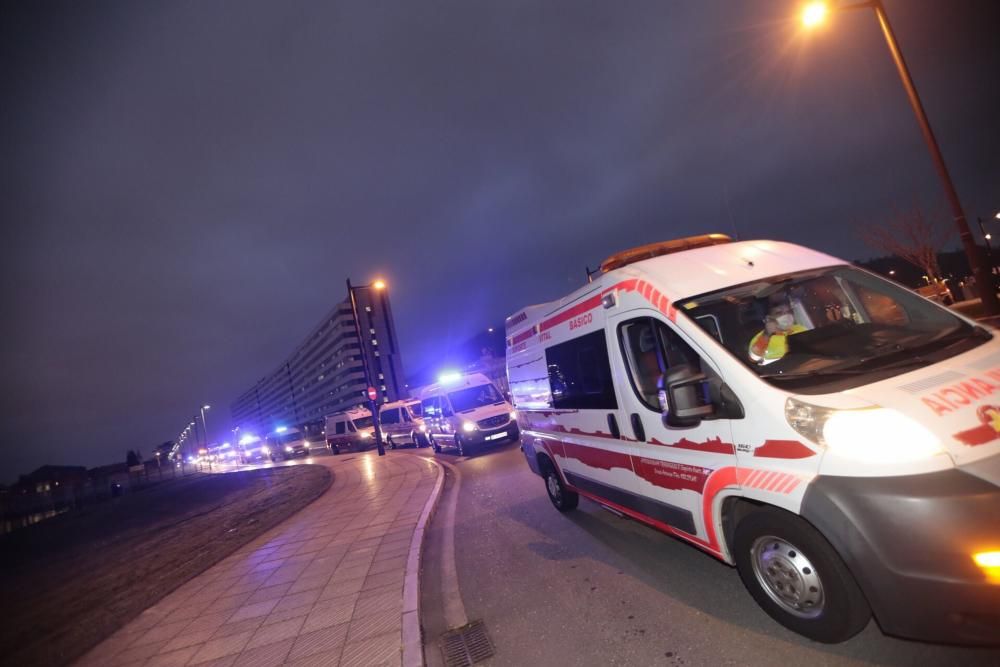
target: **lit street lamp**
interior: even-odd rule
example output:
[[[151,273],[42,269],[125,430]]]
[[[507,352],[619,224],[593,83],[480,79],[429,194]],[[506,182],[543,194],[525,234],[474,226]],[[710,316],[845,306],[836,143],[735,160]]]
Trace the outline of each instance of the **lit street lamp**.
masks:
[[[1000,313],[1000,301],[997,297],[993,279],[982,250],[974,240],[955,188],[919,96],[891,27],[881,0],[867,0],[856,4],[839,6],[838,10],[872,9],[876,16],[920,127],[943,187],[971,269],[976,279],[976,284],[982,305],[983,314],[992,315]],[[803,9],[801,18],[805,27],[814,28],[823,23],[829,12],[826,2],[809,2]]]
[[[378,290],[384,289],[386,285],[382,280],[377,280],[370,285],[352,286],[349,277],[346,282],[350,299],[356,334],[361,348],[361,353],[369,407],[373,422],[374,437],[376,442],[378,456],[385,456],[385,451],[382,440],[375,392],[373,391],[374,385],[369,367],[366,350],[365,339],[362,335],[355,291],[357,289],[372,288]]]
[[[201,407],[200,411],[204,433],[205,442],[205,446],[208,447],[208,439],[207,424],[205,416],[205,410],[211,409],[211,406],[206,404]]]

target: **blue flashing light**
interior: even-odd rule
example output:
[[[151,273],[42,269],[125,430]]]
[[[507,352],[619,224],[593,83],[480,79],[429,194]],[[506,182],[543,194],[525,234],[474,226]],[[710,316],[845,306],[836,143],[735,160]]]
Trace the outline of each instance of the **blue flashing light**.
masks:
[[[449,371],[440,374],[438,378],[439,383],[444,384],[451,384],[457,382],[461,378],[461,374],[455,371]]]

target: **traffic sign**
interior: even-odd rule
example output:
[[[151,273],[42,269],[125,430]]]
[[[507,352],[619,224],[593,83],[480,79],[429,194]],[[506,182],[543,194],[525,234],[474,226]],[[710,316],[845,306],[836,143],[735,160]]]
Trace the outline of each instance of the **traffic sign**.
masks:
[[[367,393],[370,400],[375,401],[377,397],[376,390],[373,386],[369,386],[367,390]]]

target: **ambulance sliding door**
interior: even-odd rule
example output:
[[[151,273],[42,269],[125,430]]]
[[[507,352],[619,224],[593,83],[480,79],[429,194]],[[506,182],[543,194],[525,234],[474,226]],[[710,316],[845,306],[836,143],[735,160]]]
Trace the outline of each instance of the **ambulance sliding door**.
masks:
[[[567,482],[581,491],[616,505],[633,486],[630,444],[618,437],[621,431],[621,412],[616,395],[606,333],[603,324],[603,311],[586,317],[587,327],[575,327],[572,321],[554,331],[557,341],[545,347],[545,360],[551,392],[552,407],[549,430],[559,435],[559,462]]]

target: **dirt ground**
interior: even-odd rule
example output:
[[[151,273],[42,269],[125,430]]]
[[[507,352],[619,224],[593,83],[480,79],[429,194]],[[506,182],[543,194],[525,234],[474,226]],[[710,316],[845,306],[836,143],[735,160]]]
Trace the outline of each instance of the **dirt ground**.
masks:
[[[0,665],[67,665],[167,594],[318,497],[331,483],[330,471],[323,466],[301,465],[218,475],[204,475],[160,484],[138,493],[57,517],[0,538]]]

